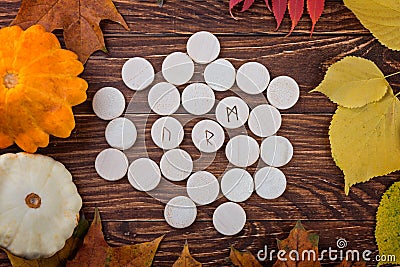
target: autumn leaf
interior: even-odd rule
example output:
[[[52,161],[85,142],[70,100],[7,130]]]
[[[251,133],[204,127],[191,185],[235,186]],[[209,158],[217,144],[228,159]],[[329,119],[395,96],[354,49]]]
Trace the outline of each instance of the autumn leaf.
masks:
[[[67,262],[67,267],[74,267],[78,266],[83,267],[97,267],[101,266],[116,267],[124,266],[125,267],[151,267],[153,259],[160,243],[164,236],[162,236],[150,242],[120,247],[110,247],[106,242],[103,235],[100,215],[98,210],[96,208],[94,219],[85,238],[82,246],[73,260]]]
[[[368,104],[360,108],[351,109],[339,106],[332,120],[329,133],[331,146],[332,155],[338,167],[343,171],[345,180],[345,193],[348,194],[351,186],[357,183],[365,182],[374,177],[385,175],[400,169],[400,102],[394,95],[391,87],[386,95],[379,101]]]
[[[304,9],[304,0],[288,0],[288,8],[290,17],[292,22],[292,26],[290,31],[288,35],[290,35],[293,31],[294,29],[297,25],[303,13]]]
[[[125,21],[115,7],[111,0],[98,0],[94,1],[90,0],[22,0],[21,7],[16,18],[11,25],[18,25],[25,29],[35,24],[41,24],[46,30],[50,32],[56,29],[63,29],[65,43],[67,48],[75,52],[78,56],[81,62],[85,63],[92,53],[99,50],[107,51],[105,45],[102,31],[99,25],[100,21],[107,19],[117,22],[122,25],[125,29],[129,29]]]
[[[312,91],[317,91],[324,94],[333,102],[341,106],[352,108],[361,107],[369,103],[381,100],[388,90],[389,85],[380,69],[371,61],[363,58],[350,56],[352,57],[346,57],[340,61],[332,65],[328,70],[322,83]]]
[[[51,257],[45,259],[27,260],[13,255],[7,251],[5,251],[13,267],[60,267],[65,266],[68,259],[72,258],[77,251],[79,247],[82,243],[84,237],[89,227],[88,221],[82,216],[81,216],[80,220],[71,238],[66,241],[64,248]]]
[[[290,232],[288,238],[282,241],[278,240],[278,249],[287,252],[280,258],[288,260],[282,261],[278,259],[272,267],[286,267],[290,266],[303,267],[320,267],[321,265],[318,259],[318,248],[319,236],[316,234],[307,232],[299,220],[295,226]],[[291,255],[290,251],[296,251],[300,258],[293,260],[290,258],[297,257],[292,255]]]
[[[254,0],[244,0],[244,3],[241,11],[243,12],[247,10],[251,7],[254,2]]]
[[[298,23],[303,13],[304,9],[304,0],[272,0],[272,10],[268,0],[265,0],[265,3],[269,11],[273,12],[277,25],[276,30],[278,30],[284,17],[287,8],[288,6],[290,17],[292,21],[292,26],[290,31],[288,35],[291,34]],[[313,32],[315,25],[319,19],[322,14],[325,0],[308,0],[307,5],[308,12],[312,21],[311,36]],[[254,0],[229,0],[229,11],[232,17],[236,19],[231,12],[233,8],[240,3],[244,2],[241,11],[243,12],[247,10],[254,4]]]
[[[395,259],[384,261],[379,262],[378,266],[386,264],[400,264],[400,223],[399,225],[400,217],[400,182],[395,182],[384,194],[380,202],[377,213],[376,218],[377,220],[375,234],[376,239],[380,255],[384,255],[387,257],[390,255],[394,255]]]
[[[363,25],[365,27],[384,45],[393,50],[400,50],[400,6],[398,0],[344,0],[345,5],[353,12]]]
[[[279,28],[284,17],[287,7],[287,1],[289,0],[272,0],[272,8],[274,16],[276,20],[277,24],[276,30]]]
[[[201,267],[202,265],[201,263],[196,260],[190,255],[188,243],[186,242],[182,251],[181,255],[178,259],[173,265],[172,267]]]
[[[334,267],[367,267],[366,262],[355,262],[344,260],[339,264]]]
[[[229,257],[233,265],[237,267],[262,267],[262,266],[258,260],[249,252],[248,251],[242,252],[236,249],[232,246],[231,245],[230,255]]]
[[[308,13],[310,16],[312,22],[311,35],[313,34],[315,26],[320,17],[321,17],[324,7],[325,0],[307,0],[307,7]]]

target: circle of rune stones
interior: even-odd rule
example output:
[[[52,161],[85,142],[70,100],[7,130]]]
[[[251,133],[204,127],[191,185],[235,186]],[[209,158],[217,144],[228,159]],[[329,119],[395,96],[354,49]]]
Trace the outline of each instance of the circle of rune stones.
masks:
[[[213,215],[213,223],[216,230],[224,235],[235,235],[242,230],[246,222],[246,213],[239,203],[247,200],[254,192],[263,199],[275,199],[282,195],[286,188],[286,178],[283,172],[277,168],[289,163],[293,155],[293,146],[287,138],[276,135],[281,126],[282,118],[279,110],[288,109],[295,105],[299,97],[299,87],[295,80],[287,76],[281,76],[271,79],[268,69],[258,62],[246,62],[236,71],[233,65],[226,59],[217,59],[220,52],[220,44],[216,36],[208,32],[202,31],[191,36],[187,43],[187,53],[177,52],[167,55],[162,64],[162,74],[165,81],[157,83],[151,87],[147,95],[150,108],[154,113],[163,116],[154,122],[151,129],[151,136],[154,144],[165,151],[159,163],[147,158],[136,159],[130,165],[127,156],[122,152],[134,146],[138,133],[133,122],[126,118],[120,117],[125,109],[125,98],[118,89],[111,87],[102,88],[95,95],[93,101],[93,110],[99,118],[110,121],[105,131],[106,142],[112,147],[99,153],[95,162],[96,171],[104,180],[115,181],[127,175],[130,183],[136,190],[148,192],[156,188],[163,177],[173,182],[187,180],[186,187],[187,196],[176,196],[169,200],[165,207],[164,216],[167,223],[176,228],[184,228],[189,226],[195,221],[197,214],[197,206],[210,204],[216,200],[221,192],[229,201],[217,207]],[[184,130],[182,124],[176,119],[169,116],[176,112],[181,105],[188,113],[197,116],[208,114],[216,104],[215,112],[216,120],[203,119],[194,126],[191,132],[192,143],[202,153],[214,153],[223,147],[225,139],[225,130],[246,126],[256,136],[263,138],[260,146],[253,137],[246,135],[236,135],[227,142],[225,149],[226,158],[235,167],[225,172],[219,180],[211,173],[204,170],[193,172],[193,161],[191,155],[178,147],[184,139]],[[127,87],[135,91],[145,90],[153,83],[155,76],[154,69],[150,62],[143,58],[135,57],[126,61],[122,69],[122,78]],[[230,90],[235,83],[247,95],[262,94],[265,90],[269,105],[265,103],[250,109],[244,98],[229,96],[216,103],[215,93]],[[206,64],[203,74],[205,83],[192,83],[186,86],[182,93],[175,87],[187,84],[195,73],[195,64]],[[259,158],[268,166],[261,168],[252,176],[245,168],[256,163]]]

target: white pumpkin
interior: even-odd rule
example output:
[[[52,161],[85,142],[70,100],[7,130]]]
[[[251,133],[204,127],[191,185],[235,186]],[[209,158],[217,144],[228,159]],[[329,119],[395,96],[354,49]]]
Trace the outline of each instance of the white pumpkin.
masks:
[[[6,249],[13,254],[28,259],[46,258],[53,255],[65,246],[65,241],[71,236],[78,222],[82,201],[72,180],[71,175],[64,165],[49,157],[24,153],[6,154],[0,156],[0,246]]]

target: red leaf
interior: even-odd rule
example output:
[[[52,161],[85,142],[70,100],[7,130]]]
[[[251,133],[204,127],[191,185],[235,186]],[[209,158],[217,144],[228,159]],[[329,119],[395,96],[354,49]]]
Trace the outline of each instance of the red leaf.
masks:
[[[285,11],[286,13],[287,4],[288,0],[272,0],[272,8],[274,16],[277,22],[277,25],[276,30],[279,28],[282,21],[284,17]]]
[[[269,3],[269,0],[265,0],[265,3],[269,11],[272,12],[271,7]]]
[[[243,12],[250,8],[254,2],[254,0],[244,0],[244,2],[241,12]]]
[[[229,10],[232,18],[237,19],[233,16],[232,12],[232,9],[238,4],[244,0],[230,0],[229,5]]]
[[[315,25],[319,19],[322,14],[324,8],[324,4],[325,0],[307,0],[307,6],[308,12],[312,21],[312,22],[311,36],[313,32]]]
[[[288,35],[290,35],[291,34],[298,23],[303,13],[304,9],[304,0],[289,0],[288,3],[288,8],[291,20],[292,20],[292,26],[290,31]]]

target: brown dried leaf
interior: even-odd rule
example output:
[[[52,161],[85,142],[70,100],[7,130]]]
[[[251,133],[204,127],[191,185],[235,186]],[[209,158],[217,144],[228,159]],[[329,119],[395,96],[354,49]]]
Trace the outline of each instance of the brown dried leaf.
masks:
[[[96,208],[94,219],[84,240],[83,245],[73,260],[67,262],[67,267],[74,267],[78,266],[83,267],[97,267],[101,266],[116,267],[124,266],[125,267],[151,267],[156,252],[160,243],[164,236],[162,236],[150,242],[120,247],[110,247],[106,242],[103,235],[100,215],[98,210]]]
[[[283,255],[279,255],[283,258],[287,259],[287,261],[282,261],[278,259],[273,266],[274,267],[322,267],[318,259],[318,247],[319,237],[317,234],[311,233],[305,230],[300,221],[298,221],[295,226],[290,232],[288,238],[282,241],[278,240],[278,246],[279,250],[283,250],[287,252]],[[289,253],[292,251],[296,251],[300,257],[294,260],[291,259],[298,257],[293,253]],[[305,251],[311,253],[302,253]]]
[[[18,25],[25,29],[35,24],[39,24],[45,27],[46,30],[50,32],[56,29],[63,29],[65,43],[67,48],[78,54],[80,62],[85,63],[92,53],[99,50],[107,51],[105,46],[103,34],[99,25],[101,20],[109,19],[118,23],[128,30],[128,26],[121,15],[116,8],[111,0],[22,0],[21,7],[16,18],[11,25]]]
[[[64,267],[67,260],[74,256],[79,247],[82,243],[84,237],[89,227],[88,221],[82,216],[71,238],[66,241],[64,248],[57,252],[56,254],[49,258],[32,260],[28,260],[13,255],[9,252],[3,249],[6,253],[13,267]]]
[[[250,252],[246,251],[242,252],[236,249],[232,246],[231,245],[230,258],[230,259],[233,265],[237,267],[262,267],[262,265],[257,260]]]
[[[173,265],[172,267],[201,267],[202,265],[201,263],[196,260],[190,255],[188,243],[186,242],[182,251],[181,255],[178,259]]]

